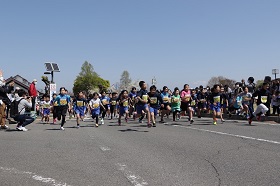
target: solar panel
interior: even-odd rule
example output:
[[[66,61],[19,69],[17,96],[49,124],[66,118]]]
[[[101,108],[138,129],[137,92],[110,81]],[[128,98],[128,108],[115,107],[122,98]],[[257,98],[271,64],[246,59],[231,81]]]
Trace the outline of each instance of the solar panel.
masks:
[[[49,71],[54,71],[59,72],[60,71],[58,65],[56,63],[52,63],[46,62],[48,63],[45,63],[46,70]]]
[[[52,63],[53,69],[53,71],[59,72],[60,71],[58,65],[56,63]]]
[[[46,70],[49,71],[53,71],[53,68],[51,63],[45,63]]]

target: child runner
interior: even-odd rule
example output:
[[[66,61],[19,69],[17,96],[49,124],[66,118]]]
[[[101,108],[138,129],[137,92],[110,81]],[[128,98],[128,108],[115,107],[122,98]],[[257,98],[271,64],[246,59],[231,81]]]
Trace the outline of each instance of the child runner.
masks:
[[[191,95],[191,91],[189,90],[189,86],[190,85],[186,84],[185,83],[184,88],[181,92],[181,108],[184,113],[185,116],[187,111],[188,112],[190,113],[191,112],[190,103]],[[189,120],[191,119],[189,116]]]
[[[126,123],[128,121],[129,113],[129,106],[131,102],[131,100],[128,95],[128,91],[127,90],[123,90],[120,95],[117,101],[119,102],[119,113],[120,111],[118,121],[119,127],[121,124],[121,117],[125,115],[125,119]]]
[[[190,101],[189,110],[190,124],[192,124],[194,122],[193,117],[194,114],[196,110],[197,104],[197,99],[196,92],[195,90],[191,90],[191,97]]]
[[[101,107],[105,110],[104,106],[102,104],[100,98],[99,100],[99,95],[96,91],[92,96],[92,98],[89,103],[90,108],[91,110],[91,114],[93,119],[96,119],[96,123],[95,125],[96,127],[100,126],[98,124],[99,120],[100,108]]]
[[[55,98],[54,102],[57,102],[58,105],[57,110],[57,117],[60,122],[61,118],[62,118],[60,130],[65,130],[63,126],[64,126],[65,123],[67,110],[69,111],[71,108],[71,103],[70,96],[66,94],[65,87],[61,87],[60,90],[60,94]]]
[[[145,82],[144,81],[140,81],[139,84],[140,88],[141,88],[139,92],[137,94],[137,117],[140,117],[139,120],[140,123],[142,123],[142,121],[145,115],[145,112],[147,115],[148,122],[147,125],[149,127],[151,127],[150,121],[150,117],[149,108],[147,102],[148,104],[148,97],[147,86]]]
[[[174,90],[173,96],[171,98],[171,108],[173,115],[173,121],[175,121],[176,117],[176,115],[178,120],[180,119],[181,103],[180,92],[178,87],[177,86]]]
[[[112,98],[110,100],[110,111],[111,119],[113,119],[113,117],[116,117],[117,107],[116,108],[117,104],[117,99],[118,97],[116,92],[113,92],[112,94]]]
[[[58,106],[57,102],[54,102],[55,98],[56,100],[57,94],[55,93],[54,92],[53,97],[51,101],[51,107],[52,105],[51,109],[53,114],[53,124],[56,124],[57,114],[57,106]]]
[[[51,109],[51,104],[50,97],[49,95],[45,95],[44,97],[44,101],[42,102],[43,112],[43,118],[42,120],[44,120],[45,118],[45,122],[48,123],[49,121],[49,117]]]
[[[221,121],[222,123],[226,121],[223,119],[223,114],[226,113],[227,113],[228,101],[228,97],[226,93],[225,92],[224,87],[222,87],[220,88],[221,98],[221,115],[220,113]]]
[[[201,118],[201,112],[205,112],[207,109],[207,103],[206,105],[207,101],[207,97],[206,92],[207,90],[206,89],[202,89],[199,93],[197,97],[198,102],[197,106],[198,104],[198,118]]]
[[[73,108],[75,115],[76,113],[77,128],[80,128],[80,120],[84,120],[83,119],[85,115],[85,110],[87,103],[85,102],[87,102],[82,91],[81,90],[78,94],[78,95],[73,101]]]
[[[106,114],[110,108],[110,99],[107,95],[106,97],[106,91],[102,90],[100,94],[101,94],[100,100],[101,100],[103,107],[101,107],[105,109],[102,109],[101,125],[105,124],[104,123],[104,119],[106,115]]]
[[[250,93],[249,93],[247,85],[246,87],[245,85],[244,92],[239,95],[242,97],[242,104],[243,108],[241,112],[242,113],[244,113],[244,115],[248,120],[249,116],[249,111],[250,103],[252,98],[252,94]]]
[[[170,104],[170,100],[171,96],[168,92],[169,90],[167,86],[164,86],[163,88],[163,92],[161,94],[161,98],[162,96],[163,103],[161,107],[162,112],[161,113],[161,118],[160,122],[163,123],[165,123],[163,119],[164,115],[166,114],[168,116],[171,110]]]
[[[256,112],[251,113],[251,115],[249,119],[248,120],[250,126],[253,118],[257,116],[257,120],[260,120],[260,117],[265,115],[269,109],[268,108],[269,105],[267,104],[268,100],[272,99],[271,98],[271,95],[269,89],[268,91],[269,84],[267,83],[263,83],[263,85],[261,89],[253,93],[252,97],[258,97],[257,101],[257,105],[258,105],[255,111]]]
[[[221,110],[221,98],[220,89],[220,85],[217,84],[213,86],[211,95],[209,96],[210,108],[212,110],[213,114],[213,124],[216,125],[217,125],[217,121],[216,117],[219,116],[220,116]]]
[[[164,107],[163,102],[161,95],[157,93],[157,89],[155,85],[152,85],[150,88],[150,92],[148,93],[149,99],[149,109],[151,117],[152,123],[153,123],[153,127],[156,127],[156,115],[157,117],[159,107]]]
[[[132,87],[132,89],[130,93],[129,94],[130,99],[132,100],[131,105],[132,105],[129,110],[129,116],[133,115],[134,121],[137,113],[136,112],[136,106],[135,108],[136,103],[137,91],[135,87]]]

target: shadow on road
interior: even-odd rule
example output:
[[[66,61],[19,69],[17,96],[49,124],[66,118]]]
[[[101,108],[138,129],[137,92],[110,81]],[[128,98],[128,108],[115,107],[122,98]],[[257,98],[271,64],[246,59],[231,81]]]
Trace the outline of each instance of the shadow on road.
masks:
[[[118,130],[121,132],[150,132],[148,131],[142,131],[131,129],[126,129],[124,130]]]

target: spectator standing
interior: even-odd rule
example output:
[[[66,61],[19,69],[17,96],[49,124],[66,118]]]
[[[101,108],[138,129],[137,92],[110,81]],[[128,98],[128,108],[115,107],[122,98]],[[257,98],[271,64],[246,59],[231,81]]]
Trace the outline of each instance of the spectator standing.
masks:
[[[34,79],[30,86],[28,91],[29,95],[32,99],[32,104],[31,111],[37,111],[35,110],[36,106],[37,91],[36,88],[37,81],[38,80]]]

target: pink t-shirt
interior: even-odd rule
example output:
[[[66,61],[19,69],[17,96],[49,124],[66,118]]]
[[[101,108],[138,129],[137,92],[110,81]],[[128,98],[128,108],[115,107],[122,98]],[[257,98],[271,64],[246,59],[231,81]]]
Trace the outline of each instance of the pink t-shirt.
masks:
[[[182,102],[189,102],[185,100],[184,97],[188,96],[189,98],[191,95],[191,91],[190,90],[186,91],[184,89],[181,93],[181,95],[180,95],[182,99]]]

